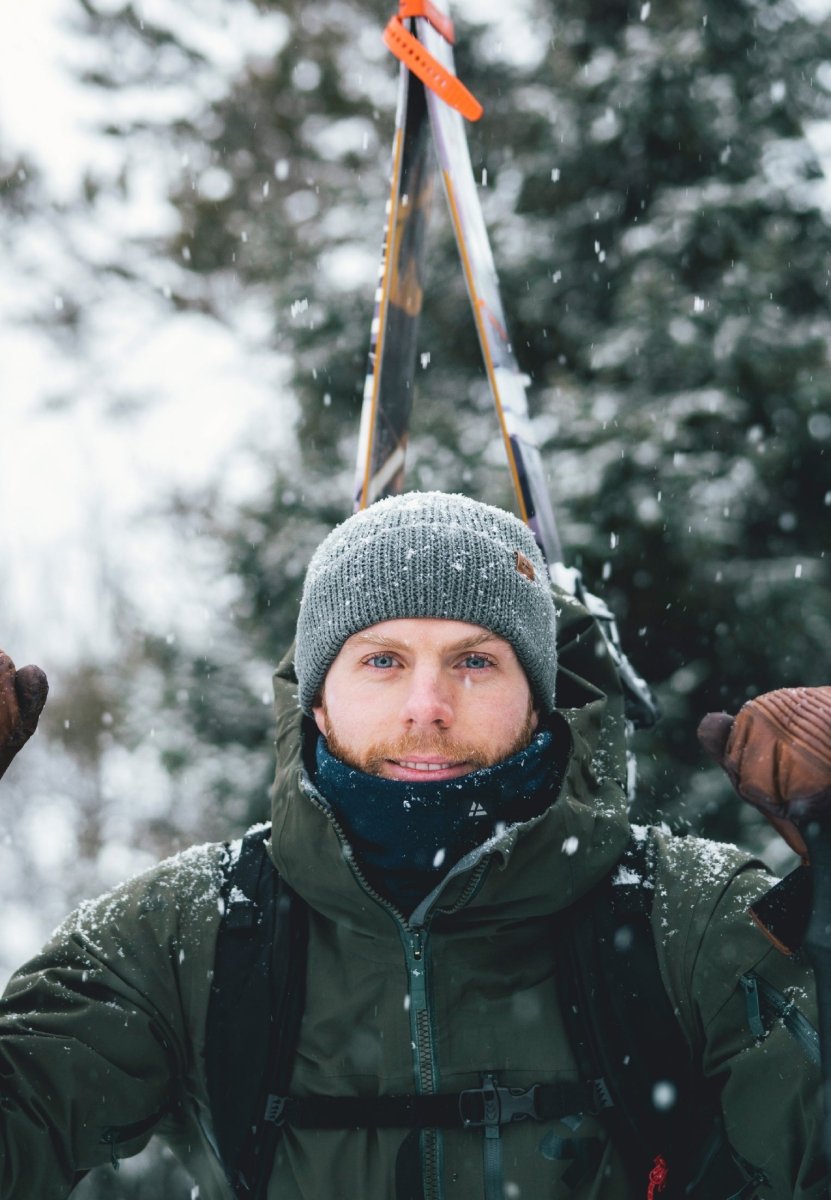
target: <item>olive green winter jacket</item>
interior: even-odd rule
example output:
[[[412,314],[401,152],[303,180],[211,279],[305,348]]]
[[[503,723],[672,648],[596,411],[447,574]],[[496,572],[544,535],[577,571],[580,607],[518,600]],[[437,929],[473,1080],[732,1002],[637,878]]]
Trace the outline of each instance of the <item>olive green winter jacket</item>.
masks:
[[[615,677],[585,613],[563,598],[558,701],[571,741],[563,782],[543,816],[509,828],[461,863],[413,914],[401,914],[371,891],[302,766],[301,725],[289,663],[276,676],[278,755],[271,849],[273,861],[310,908],[307,998],[290,1090],[300,1095],[365,1096],[476,1088],[487,1071],[511,1088],[578,1078],[558,1006],[551,949],[552,921],[614,868],[630,836],[625,801],[623,727]],[[141,1150],[155,1131],[187,1162],[202,1200],[230,1200],[213,1142],[204,1068],[205,1028],[226,847],[208,845],[191,849],[94,902],[84,904],[11,982],[0,1007],[0,1200],[56,1200],[69,1194],[79,1171]],[[824,1194],[816,1142],[818,1074],[782,1021],[758,1043],[748,1024],[740,977],[752,968],[815,1017],[811,977],[805,967],[775,951],[747,916],[747,906],[772,884],[762,867],[731,847],[657,832],[658,864],[653,922],[664,984],[702,1071],[720,1086],[727,1135],[736,1153],[769,1180],[754,1196],[815,1198]],[[643,1200],[648,1181],[631,1181],[597,1117],[578,1124],[520,1122],[503,1128],[503,1193],[507,1200]],[[277,1145],[268,1200],[393,1200],[395,1163],[402,1131],[287,1131]],[[484,1189],[482,1130],[424,1133],[421,1153],[425,1200],[482,1200]],[[557,1157],[566,1139],[586,1140],[586,1155]]]

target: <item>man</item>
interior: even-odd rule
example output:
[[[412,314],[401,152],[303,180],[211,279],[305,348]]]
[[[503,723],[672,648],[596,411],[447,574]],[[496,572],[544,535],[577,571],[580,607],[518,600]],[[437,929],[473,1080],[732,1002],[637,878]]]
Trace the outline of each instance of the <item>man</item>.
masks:
[[[519,1089],[577,1081],[581,1075],[558,993],[553,944],[580,900],[616,869],[632,838],[626,815],[624,723],[616,675],[587,614],[566,595],[552,599],[544,563],[527,527],[506,512],[460,497],[426,492],[383,501],[339,526],[319,547],[307,571],[294,648],[275,677],[278,758],[269,853],[284,880],[308,906],[306,997],[289,1090],[295,1098],[460,1094],[490,1084]],[[231,1196],[217,1152],[205,1073],[206,1017],[229,851],[207,845],[188,851],[76,912],[11,982],[0,1010],[0,1200],[63,1198],[84,1169],[137,1152],[156,1131],[166,1138],[198,1180],[200,1200]],[[746,1196],[808,1198],[827,1194],[818,1146],[817,1073],[787,1021],[761,1036],[743,978],[796,1000],[804,1016],[814,1021],[813,983],[808,968],[774,949],[746,911],[772,883],[762,866],[734,849],[652,830],[648,838],[657,863],[651,919],[663,982],[685,1040],[713,1089]],[[617,1200],[656,1195],[666,1181],[660,1171],[636,1180],[598,1111],[579,1111],[487,1129],[283,1128],[270,1169],[270,1200],[538,1197]],[[21,744],[36,722],[40,679],[21,672],[17,690],[7,659],[5,707],[0,702],[0,745]],[[775,740],[757,725],[750,730],[750,744]],[[748,747],[732,764],[741,788]]]

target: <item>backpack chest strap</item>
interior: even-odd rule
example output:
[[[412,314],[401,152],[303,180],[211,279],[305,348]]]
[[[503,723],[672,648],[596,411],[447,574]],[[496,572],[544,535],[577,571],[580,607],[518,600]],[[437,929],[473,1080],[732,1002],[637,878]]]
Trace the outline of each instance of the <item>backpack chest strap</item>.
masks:
[[[596,1114],[612,1103],[602,1078],[588,1083],[567,1081],[532,1085],[529,1089],[501,1087],[488,1075],[482,1088],[467,1089],[457,1093],[416,1095],[389,1095],[374,1097],[285,1097],[269,1095],[264,1120],[278,1126],[287,1125],[300,1129],[368,1129],[393,1128],[408,1129],[441,1128],[473,1129],[505,1125],[521,1120],[548,1121],[576,1114]]]

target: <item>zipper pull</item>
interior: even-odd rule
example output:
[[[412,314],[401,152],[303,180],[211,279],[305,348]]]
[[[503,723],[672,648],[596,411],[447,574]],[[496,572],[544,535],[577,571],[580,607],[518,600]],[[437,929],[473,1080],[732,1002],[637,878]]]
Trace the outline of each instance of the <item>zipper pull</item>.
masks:
[[[103,1145],[108,1145],[110,1149],[111,1161],[112,1168],[116,1173],[120,1167],[120,1161],[116,1152],[116,1146],[118,1139],[116,1131],[112,1128],[108,1128],[103,1131],[100,1141]]]
[[[750,1031],[756,1039],[761,1040],[766,1037],[766,1031],[762,1020],[759,994],[756,976],[751,972],[740,977],[739,984],[744,992],[746,1017]]]
[[[422,959],[423,949],[422,930],[413,930],[412,942],[413,952],[413,958],[418,961]]]

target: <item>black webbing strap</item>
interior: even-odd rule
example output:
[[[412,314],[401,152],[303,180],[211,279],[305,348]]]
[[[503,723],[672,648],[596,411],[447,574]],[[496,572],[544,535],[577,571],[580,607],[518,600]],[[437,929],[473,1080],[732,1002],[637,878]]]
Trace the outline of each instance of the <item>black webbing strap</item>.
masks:
[[[644,1186],[658,1154],[669,1164],[670,1176],[661,1200],[684,1195],[684,1187],[713,1107],[694,1069],[691,1054],[663,984],[652,927],[652,911],[656,887],[655,848],[650,836],[634,836],[612,876],[575,905],[559,925],[556,946],[561,1009],[582,1076],[602,1076],[607,1081],[613,1100],[605,1121],[637,1189]]]
[[[266,1119],[279,1126],[286,1125],[302,1129],[335,1129],[390,1128],[413,1129],[435,1128],[478,1129],[492,1125],[505,1125],[523,1119],[549,1121],[578,1113],[595,1114],[610,1105],[611,1101],[603,1079],[592,1083],[566,1082],[534,1085],[527,1089],[501,1087],[496,1084],[449,1094],[389,1095],[374,1097],[269,1097]]]
[[[223,893],[224,914],[217,939],[206,1038],[206,1067],[214,1130],[226,1174],[236,1196],[245,1200],[263,1200],[281,1127],[267,1120],[267,1097],[288,1089],[304,1002],[307,926],[307,908],[276,872],[265,848],[270,828],[261,827],[245,835],[237,859],[229,863]]]
[[[749,912],[753,919],[779,951],[790,956],[802,948],[811,909],[811,868],[801,865],[775,885],[750,906]]]

